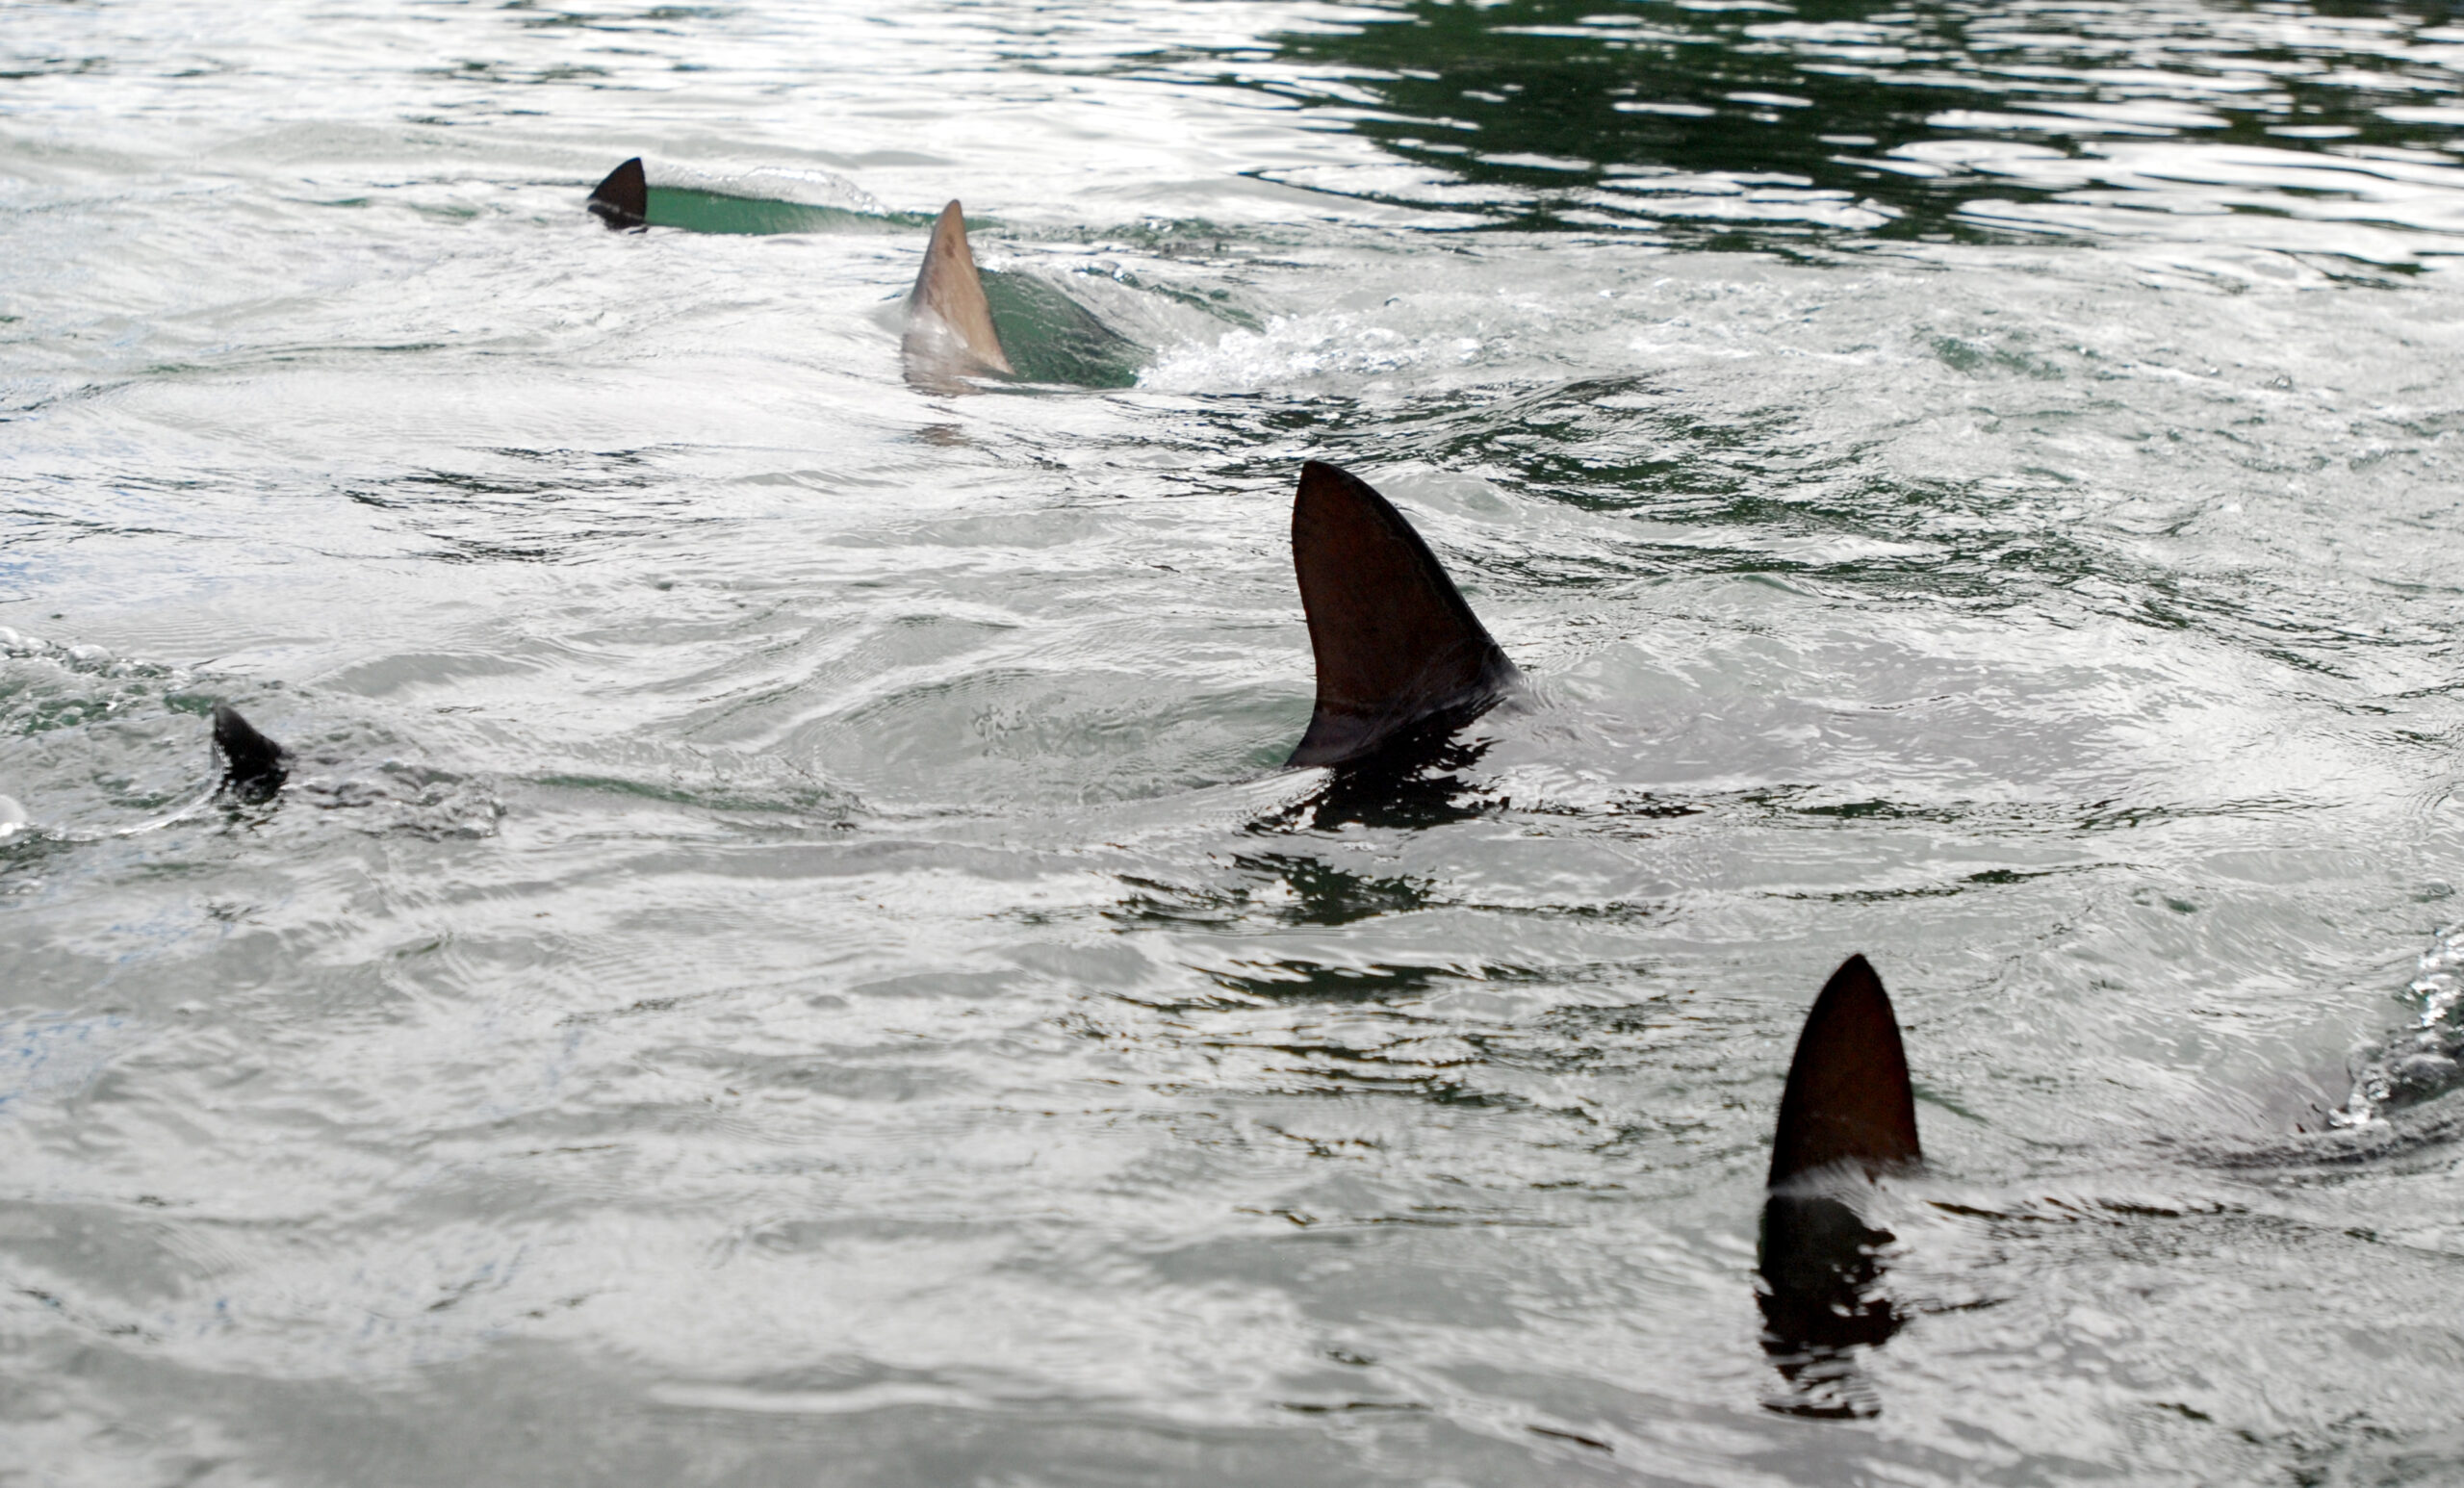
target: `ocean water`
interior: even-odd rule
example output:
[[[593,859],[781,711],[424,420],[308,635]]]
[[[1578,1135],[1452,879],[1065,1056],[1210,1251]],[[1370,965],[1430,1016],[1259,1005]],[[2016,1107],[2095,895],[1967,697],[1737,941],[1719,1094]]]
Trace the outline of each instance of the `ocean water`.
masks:
[[[28,819],[0,841],[0,1484],[2426,1484],[2464,1481],[2464,1135],[2459,474],[2464,446],[2464,23],[2398,5],[1678,3],[604,5],[109,0],[0,9],[0,778]],[[1536,689],[1407,782],[1282,771],[1313,696],[1287,530],[1299,463],[1346,464],[1405,509]],[[1931,1168],[1858,1195],[1882,1321],[1842,1342],[1776,1321],[1758,1259],[1770,1127],[1800,1020],[1848,953],[1879,967],[1905,1025]],[[931,214],[958,197],[1033,381],[911,385],[899,331]],[[206,711],[229,701],[300,757],[272,803],[216,798]],[[638,153],[672,224],[611,234],[581,209],[592,182]]]

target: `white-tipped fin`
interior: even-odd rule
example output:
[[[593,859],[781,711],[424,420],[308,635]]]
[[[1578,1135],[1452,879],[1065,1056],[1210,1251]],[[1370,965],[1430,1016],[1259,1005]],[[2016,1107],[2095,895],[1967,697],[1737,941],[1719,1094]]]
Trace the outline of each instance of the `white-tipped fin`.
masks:
[[[1003,351],[966,236],[960,203],[953,199],[940,214],[909,301],[908,320],[902,349],[910,376],[1015,375]]]

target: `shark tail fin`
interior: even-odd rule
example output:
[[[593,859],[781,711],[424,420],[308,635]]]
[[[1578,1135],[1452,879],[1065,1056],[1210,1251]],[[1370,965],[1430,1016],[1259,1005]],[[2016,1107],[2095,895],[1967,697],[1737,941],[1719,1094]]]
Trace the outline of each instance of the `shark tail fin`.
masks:
[[[1900,1032],[1889,999],[1877,974],[1861,955],[1852,955],[1831,977],[1811,1009],[1797,1045],[1781,1104],[1768,1182],[1775,1187],[1808,1171],[1836,1164],[1857,1163],[1868,1175],[1922,1162],[1912,1088]]]
[[[213,709],[215,744],[225,761],[224,787],[244,798],[262,800],[277,791],[286,778],[288,751],[257,731],[233,707],[218,703]]]
[[[617,167],[594,188],[587,202],[588,210],[613,230],[646,226],[648,203],[646,176],[641,159],[635,156]]]
[[[1520,680],[1520,673],[1489,635],[1424,541],[1397,510],[1371,486],[1334,465],[1312,461],[1303,466],[1293,514],[1293,558],[1315,655],[1317,690],[1313,716],[1289,766],[1329,765],[1359,758],[1415,725],[1445,716],[1471,717],[1498,702]]]
[[[911,367],[938,368],[968,374],[991,372],[1014,376],[994,327],[988,303],[968,242],[960,202],[952,199],[939,214],[910,298],[908,324],[902,347]]]

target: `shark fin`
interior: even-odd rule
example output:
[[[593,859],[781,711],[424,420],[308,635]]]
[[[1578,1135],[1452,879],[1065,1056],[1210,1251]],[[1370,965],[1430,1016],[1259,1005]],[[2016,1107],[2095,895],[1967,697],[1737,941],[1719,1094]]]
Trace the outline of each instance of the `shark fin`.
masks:
[[[1868,1175],[1922,1162],[1912,1088],[1900,1032],[1887,995],[1877,974],[1861,955],[1852,955],[1830,978],[1809,1014],[1791,1065],[1780,1109],[1768,1182],[1776,1187],[1805,1172],[1836,1164],[1856,1162]]]
[[[635,157],[618,166],[593,190],[587,202],[588,210],[610,228],[619,230],[646,226],[648,205],[646,177],[641,158]]]
[[[214,706],[214,742],[225,761],[224,787],[244,799],[262,800],[274,794],[286,780],[288,750],[259,732],[234,707],[218,703]]]
[[[1425,544],[1398,511],[1371,486],[1333,465],[1312,461],[1303,466],[1293,516],[1293,557],[1315,655],[1317,689],[1314,715],[1288,766],[1330,765],[1359,758],[1414,726],[1448,715],[1464,722],[1503,699],[1522,676],[1486,631]]]
[[[983,285],[968,244],[960,202],[953,200],[939,214],[910,298],[903,351],[911,372],[941,371],[962,375],[1014,374],[996,333]]]

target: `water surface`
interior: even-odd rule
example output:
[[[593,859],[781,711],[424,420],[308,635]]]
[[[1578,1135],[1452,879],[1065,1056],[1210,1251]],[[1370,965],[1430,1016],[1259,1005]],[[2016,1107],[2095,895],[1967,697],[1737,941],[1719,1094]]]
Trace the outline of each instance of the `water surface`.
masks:
[[[2462,1472],[2464,1176],[2437,1045],[2456,1014],[2458,459],[2464,38],[2439,13],[2348,6],[1408,5],[218,6],[18,6],[0,34],[0,783],[35,823],[0,843],[0,1454],[32,1483],[2433,1483]],[[1406,509],[1539,691],[1406,790],[1280,772],[1312,696],[1286,527],[1302,459],[1349,465]],[[1808,1365],[1767,1333],[1756,1264],[1769,1128],[1799,1020],[1850,950],[1879,965],[1906,1024],[1933,1172],[1865,1198],[1893,1325]],[[919,390],[899,368],[899,307],[933,211],[962,197],[986,266],[1067,336],[1083,315],[1118,338],[1024,387]],[[757,230],[605,232],[580,210],[591,182],[637,152],[668,191],[778,205]],[[270,808],[214,803],[204,712],[224,698],[303,757]]]

